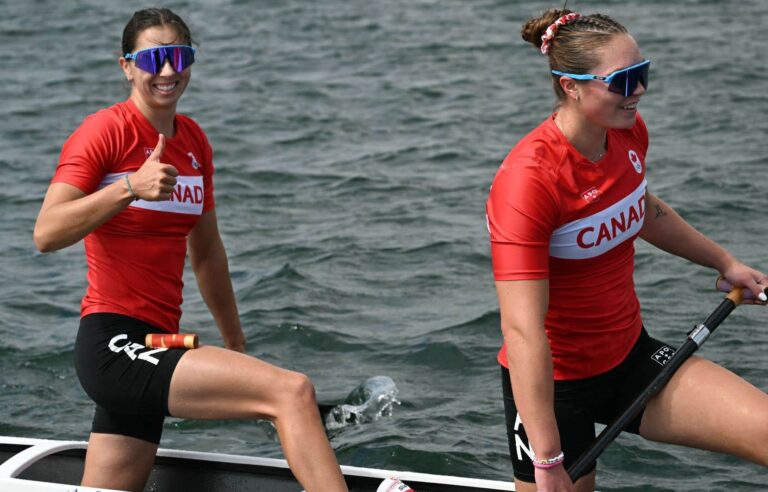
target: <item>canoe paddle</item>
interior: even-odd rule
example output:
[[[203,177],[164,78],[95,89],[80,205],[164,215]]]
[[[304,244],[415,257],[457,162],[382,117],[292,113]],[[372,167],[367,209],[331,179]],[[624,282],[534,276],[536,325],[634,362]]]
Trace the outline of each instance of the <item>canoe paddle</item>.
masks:
[[[743,302],[748,291],[744,291],[740,288],[733,288],[726,296],[720,304],[703,323],[695,327],[688,335],[686,340],[666,363],[661,371],[626,409],[600,433],[588,449],[567,470],[572,480],[581,475],[622,431],[631,420],[636,417],[654,395],[662,389],[672,376],[687,359],[702,346],[707,339],[738,305]]]

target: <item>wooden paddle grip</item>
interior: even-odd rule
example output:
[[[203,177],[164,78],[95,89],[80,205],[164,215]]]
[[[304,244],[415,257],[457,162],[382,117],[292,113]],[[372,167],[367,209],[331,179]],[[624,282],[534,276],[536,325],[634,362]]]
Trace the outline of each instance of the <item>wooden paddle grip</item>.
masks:
[[[145,346],[155,348],[182,348],[193,349],[198,347],[198,336],[195,334],[179,334],[157,333],[148,333],[145,338]]]
[[[716,283],[716,289],[722,292],[729,293],[728,297],[738,305],[745,300],[755,300],[756,298],[752,291],[748,289],[740,288],[742,289],[735,289],[731,283],[721,276],[718,276]],[[731,297],[731,293],[735,291],[740,292],[740,297],[736,298],[735,297]]]

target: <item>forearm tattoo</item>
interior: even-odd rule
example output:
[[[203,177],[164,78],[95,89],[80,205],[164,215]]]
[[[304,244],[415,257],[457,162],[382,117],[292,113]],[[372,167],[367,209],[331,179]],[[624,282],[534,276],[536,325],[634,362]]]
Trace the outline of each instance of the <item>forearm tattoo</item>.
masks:
[[[656,211],[656,215],[655,218],[660,218],[668,215],[666,211],[660,206],[660,205],[656,204],[654,206]]]

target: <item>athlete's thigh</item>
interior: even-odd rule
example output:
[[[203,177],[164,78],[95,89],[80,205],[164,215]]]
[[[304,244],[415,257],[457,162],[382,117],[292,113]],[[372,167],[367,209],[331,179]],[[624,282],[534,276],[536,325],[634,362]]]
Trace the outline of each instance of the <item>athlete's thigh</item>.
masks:
[[[173,417],[203,419],[232,419],[262,417],[276,416],[276,405],[280,396],[290,389],[290,385],[307,379],[301,374],[277,367],[248,355],[219,347],[206,346],[186,352],[177,365],[171,380],[169,395],[169,412]]]
[[[664,389],[650,401],[645,411],[640,428],[640,434],[648,439],[734,454],[753,461],[765,460],[765,438],[768,426],[768,395],[733,373],[704,358],[691,357],[676,373]]]

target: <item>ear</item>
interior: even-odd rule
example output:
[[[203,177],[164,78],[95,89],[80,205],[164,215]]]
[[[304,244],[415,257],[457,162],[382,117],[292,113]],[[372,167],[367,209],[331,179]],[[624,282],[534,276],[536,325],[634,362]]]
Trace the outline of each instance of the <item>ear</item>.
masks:
[[[133,80],[132,67],[128,60],[121,56],[118,60],[119,64],[125,75],[126,79],[130,82]]]
[[[576,101],[580,100],[580,90],[579,86],[574,79],[566,76],[561,76],[559,80],[559,84],[565,93],[567,97]]]

